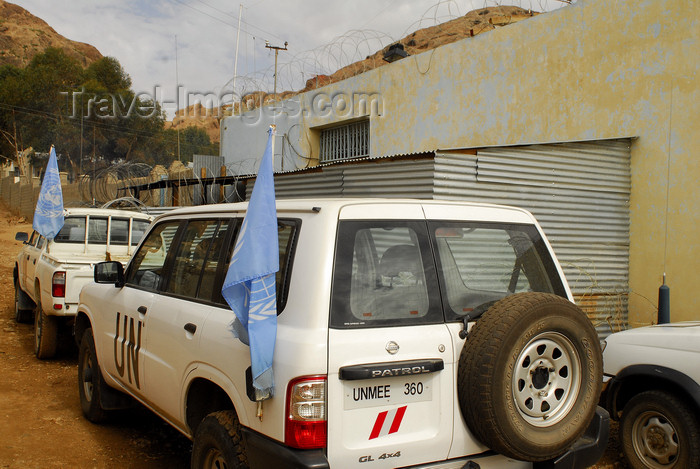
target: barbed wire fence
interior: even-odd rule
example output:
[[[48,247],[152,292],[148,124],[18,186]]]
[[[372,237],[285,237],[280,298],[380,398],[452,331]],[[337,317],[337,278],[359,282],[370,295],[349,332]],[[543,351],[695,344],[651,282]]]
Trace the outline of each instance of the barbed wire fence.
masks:
[[[576,0],[492,0],[475,1],[438,0],[423,13],[420,18],[410,24],[399,34],[395,36],[379,30],[360,28],[351,30],[337,36],[327,43],[312,49],[293,53],[293,43],[285,54],[280,55],[277,72],[277,89],[291,92],[305,88],[307,81],[318,76],[339,74],[338,78],[343,79],[376,68],[365,62],[371,57],[390,45],[424,28],[439,28],[433,32],[437,35],[454,27],[449,22],[463,17],[472,11],[493,7],[517,7],[526,11],[538,13],[549,11],[575,3]],[[242,97],[256,93],[272,93],[275,72],[274,65],[270,64],[243,75],[237,75],[234,96]],[[233,79],[229,79],[221,88],[231,89]],[[345,69],[354,64],[358,66]],[[260,47],[254,42],[253,47]],[[489,28],[486,24],[481,28]]]

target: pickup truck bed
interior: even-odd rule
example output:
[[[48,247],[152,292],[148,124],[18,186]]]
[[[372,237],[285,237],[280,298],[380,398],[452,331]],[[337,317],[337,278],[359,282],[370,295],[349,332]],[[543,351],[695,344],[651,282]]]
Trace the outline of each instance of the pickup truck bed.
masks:
[[[25,243],[17,258],[14,268],[15,306],[15,319],[20,322],[29,322],[34,316],[35,330],[35,353],[38,358],[49,358],[55,355],[60,331],[71,323],[76,314],[80,291],[84,285],[92,281],[94,265],[99,262],[113,260],[127,262],[150,223],[151,217],[143,213],[111,209],[74,208],[64,210],[65,224],[54,240],[48,240],[35,231],[31,235],[17,232],[16,239]]]

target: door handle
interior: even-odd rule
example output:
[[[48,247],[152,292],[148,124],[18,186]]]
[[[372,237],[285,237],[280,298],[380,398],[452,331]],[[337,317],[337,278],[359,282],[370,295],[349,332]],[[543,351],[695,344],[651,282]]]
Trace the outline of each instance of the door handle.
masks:
[[[147,307],[143,306],[139,306],[137,309],[138,313],[142,315],[145,315],[147,312]]]
[[[191,323],[187,323],[184,327],[185,330],[190,333],[193,334],[196,332],[197,327],[195,324]]]

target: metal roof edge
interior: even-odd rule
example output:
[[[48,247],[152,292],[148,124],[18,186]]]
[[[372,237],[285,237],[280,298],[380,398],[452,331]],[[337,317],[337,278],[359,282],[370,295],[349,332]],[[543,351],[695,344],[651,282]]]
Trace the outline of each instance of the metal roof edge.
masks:
[[[501,144],[485,145],[478,145],[466,147],[442,148],[437,149],[433,152],[438,153],[445,151],[474,150],[489,148],[518,147],[527,146],[559,144],[582,143],[600,141],[618,140],[627,139],[635,140],[640,137],[637,135],[631,135],[627,136],[610,137],[600,138],[578,139],[556,141],[548,141],[524,143]]]
[[[385,160],[421,159],[429,157],[434,157],[437,151],[435,150],[413,153],[405,153],[377,156],[370,156],[347,159],[339,160],[323,163],[305,168],[276,172],[273,174],[276,176],[280,175],[305,173],[322,171],[325,168],[343,165],[349,165],[368,161]],[[257,177],[256,173],[247,175],[238,175],[238,178],[243,179],[251,179]]]
[[[422,158],[435,155],[441,152],[473,151],[477,149],[531,146],[541,145],[564,144],[629,139],[634,140],[640,137],[636,135],[600,138],[576,139],[557,141],[525,142],[506,144],[480,145],[461,147],[438,148],[433,150],[428,150],[412,153],[400,153],[377,156],[369,156],[328,162],[305,168],[275,172],[274,175],[299,174],[320,171],[328,167],[358,163],[362,162],[389,159],[387,160],[418,158]],[[257,174],[241,174],[236,177],[244,180],[256,178]]]

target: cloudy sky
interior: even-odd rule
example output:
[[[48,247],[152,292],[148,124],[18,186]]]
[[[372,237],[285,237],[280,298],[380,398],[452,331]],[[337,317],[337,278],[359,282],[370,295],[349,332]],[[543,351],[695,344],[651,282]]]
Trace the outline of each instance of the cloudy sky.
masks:
[[[77,0],[58,2],[54,0],[10,0],[47,22],[59,33],[70,39],[91,44],[103,54],[117,58],[132,79],[134,91],[155,97],[172,117],[179,82],[181,101],[186,94],[208,94],[229,103],[234,72],[240,3],[222,0]],[[566,4],[559,0],[246,0],[242,5],[236,88],[238,94],[260,89],[272,92],[274,53],[265,44],[282,47],[288,41],[288,50],[279,52],[278,91],[303,88],[305,81],[316,74],[329,74],[341,67],[366,56],[417,29],[443,22],[477,8],[499,4],[511,4],[540,11],[558,8]]]

